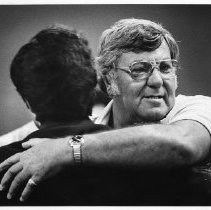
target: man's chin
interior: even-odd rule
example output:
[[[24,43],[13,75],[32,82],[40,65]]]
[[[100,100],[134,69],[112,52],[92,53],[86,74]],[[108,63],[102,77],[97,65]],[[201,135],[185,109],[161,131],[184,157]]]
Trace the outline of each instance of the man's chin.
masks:
[[[146,112],[142,115],[142,119],[146,122],[156,122],[160,121],[166,117],[167,113],[168,112],[158,111],[149,111],[151,112]]]

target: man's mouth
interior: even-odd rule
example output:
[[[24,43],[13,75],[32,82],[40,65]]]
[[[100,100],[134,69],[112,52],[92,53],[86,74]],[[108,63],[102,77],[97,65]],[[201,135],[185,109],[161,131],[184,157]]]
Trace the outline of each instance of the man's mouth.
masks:
[[[144,98],[153,99],[162,99],[164,97],[160,95],[150,95],[148,96],[144,96]]]

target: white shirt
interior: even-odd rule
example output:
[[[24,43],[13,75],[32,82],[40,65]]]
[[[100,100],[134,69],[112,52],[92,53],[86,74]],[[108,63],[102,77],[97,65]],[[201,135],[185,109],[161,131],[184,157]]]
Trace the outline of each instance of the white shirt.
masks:
[[[167,117],[162,120],[161,123],[164,124],[169,124],[177,121],[184,120],[193,120],[198,122],[202,124],[209,132],[211,135],[211,97],[203,96],[202,95],[190,96],[178,95],[176,98],[174,107],[173,108],[167,116]],[[22,140],[24,138],[31,133],[37,130],[38,129],[34,123],[35,122],[31,121],[23,126],[0,137],[0,146],[6,145],[13,142]],[[97,117],[93,117],[91,118],[94,122],[96,124],[102,124],[107,125],[112,107],[113,101],[112,99],[101,113]]]
[[[204,96],[200,95],[192,96],[178,95],[176,98],[174,107],[173,108],[166,117],[162,120],[161,121],[162,124],[169,124],[182,120],[193,120],[198,122],[205,126],[211,135],[211,97]],[[100,115],[94,119],[94,123],[97,124],[102,124],[107,125],[109,120],[110,113],[112,108],[113,100],[111,100]]]

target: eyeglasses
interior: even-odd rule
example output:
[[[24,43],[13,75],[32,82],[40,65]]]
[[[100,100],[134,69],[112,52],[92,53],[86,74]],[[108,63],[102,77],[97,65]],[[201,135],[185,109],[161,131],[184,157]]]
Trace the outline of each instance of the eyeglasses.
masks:
[[[115,67],[115,68],[123,71],[129,74],[135,80],[142,80],[148,78],[152,73],[155,68],[158,69],[163,79],[170,79],[176,75],[176,71],[178,66],[178,61],[174,59],[164,59],[166,60],[153,61],[147,62],[149,61],[136,61],[132,63],[129,67]]]

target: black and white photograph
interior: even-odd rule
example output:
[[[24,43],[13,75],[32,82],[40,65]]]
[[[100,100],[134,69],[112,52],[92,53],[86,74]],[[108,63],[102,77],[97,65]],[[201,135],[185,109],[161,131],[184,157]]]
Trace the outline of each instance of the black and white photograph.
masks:
[[[211,4],[130,4],[126,4],[5,4],[0,5],[0,158],[0,206],[151,206],[211,206],[211,37]]]

